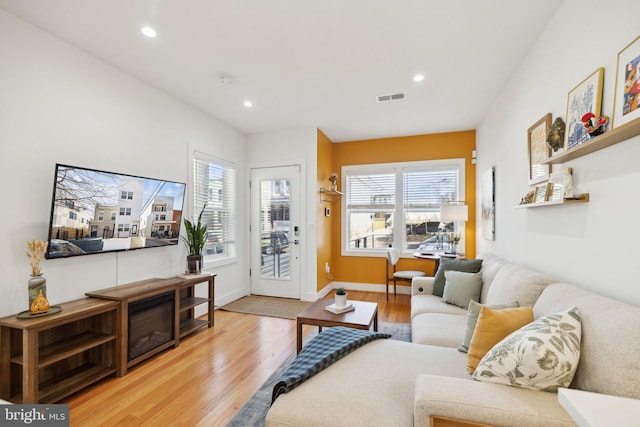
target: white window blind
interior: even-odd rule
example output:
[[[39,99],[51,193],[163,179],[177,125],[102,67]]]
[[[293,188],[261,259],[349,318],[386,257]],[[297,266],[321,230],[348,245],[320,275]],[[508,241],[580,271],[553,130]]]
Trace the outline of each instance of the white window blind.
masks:
[[[195,220],[206,204],[202,219],[207,226],[208,237],[204,252],[205,259],[214,257],[218,258],[235,256],[236,230],[236,172],[232,165],[201,153],[195,152],[193,168],[194,172],[194,181],[193,200],[194,204],[193,215]]]
[[[395,174],[357,174],[355,175],[347,175],[347,206],[349,210],[385,211],[394,209],[396,193],[395,186]]]
[[[458,193],[458,169],[448,169],[450,170],[418,171],[403,172],[403,184],[404,206],[406,210],[428,210],[439,209],[443,202],[448,201],[455,201],[459,200]]]

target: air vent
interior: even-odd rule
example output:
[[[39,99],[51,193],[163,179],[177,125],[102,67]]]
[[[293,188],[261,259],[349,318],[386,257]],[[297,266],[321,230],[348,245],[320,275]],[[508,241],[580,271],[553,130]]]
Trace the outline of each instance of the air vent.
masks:
[[[389,95],[379,96],[377,98],[377,102],[385,102],[390,101],[401,100],[405,98],[405,94],[403,93],[399,93],[395,94],[391,94]]]

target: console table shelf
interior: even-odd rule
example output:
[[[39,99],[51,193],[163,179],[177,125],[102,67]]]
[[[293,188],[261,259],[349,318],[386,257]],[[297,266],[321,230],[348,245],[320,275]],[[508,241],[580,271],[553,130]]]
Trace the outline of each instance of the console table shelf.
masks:
[[[619,143],[634,137],[640,135],[640,118],[637,118],[632,121],[626,123],[588,141],[559,154],[552,156],[542,163],[549,164],[557,164],[566,162]]]
[[[53,403],[99,380],[117,372],[118,324],[118,304],[112,301],[87,298],[60,304],[61,312],[52,315],[26,319],[20,319],[15,316],[10,316],[0,319],[0,398],[18,403]]]
[[[589,203],[589,193],[584,193],[576,196],[576,198],[566,199],[554,201],[550,201],[534,203],[522,204],[514,206],[512,207],[518,209],[529,208],[533,208],[547,206],[554,206],[570,204],[581,203]]]
[[[129,368],[170,347],[179,347],[180,340],[199,329],[205,327],[212,327],[214,323],[214,296],[215,274],[202,274],[192,276],[165,278],[153,278],[100,290],[90,292],[86,295],[94,298],[118,301],[120,308],[120,331],[121,343],[118,353],[118,376],[126,375]],[[167,293],[171,293],[175,302],[173,314],[174,336],[166,342],[151,350],[136,356],[129,360],[128,335],[129,319],[129,304]],[[195,308],[206,303],[207,320],[197,319],[195,315]],[[207,287],[207,297],[197,297],[195,287],[201,284]]]

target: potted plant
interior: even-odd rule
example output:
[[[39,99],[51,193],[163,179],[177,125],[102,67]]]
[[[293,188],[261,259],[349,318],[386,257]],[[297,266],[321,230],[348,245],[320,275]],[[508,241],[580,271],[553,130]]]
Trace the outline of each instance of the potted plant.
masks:
[[[335,303],[336,307],[345,307],[347,304],[347,293],[345,288],[344,287],[340,287],[336,289],[335,294]]]
[[[189,252],[187,256],[187,274],[200,274],[202,267],[202,254],[207,238],[207,226],[201,222],[206,205],[202,209],[198,217],[197,222],[186,219],[183,220],[186,232],[186,236],[181,236],[188,248]]]

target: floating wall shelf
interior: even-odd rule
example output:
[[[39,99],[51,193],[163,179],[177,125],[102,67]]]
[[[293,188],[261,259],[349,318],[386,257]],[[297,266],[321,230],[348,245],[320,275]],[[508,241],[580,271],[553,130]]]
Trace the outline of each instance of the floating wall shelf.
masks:
[[[586,142],[561,153],[551,157],[543,163],[550,164],[557,164],[566,162],[594,152],[599,150],[619,143],[634,137],[640,135],[640,117],[602,134]]]
[[[333,198],[336,197],[341,197],[345,194],[343,193],[338,191],[326,189],[324,188],[320,188],[320,202],[324,202],[333,203]]]
[[[536,203],[522,204],[513,207],[519,209],[524,208],[533,208],[547,206],[563,205],[568,204],[581,203],[585,203],[589,202],[589,193],[577,194],[574,198],[560,200],[556,201],[549,201]]]

